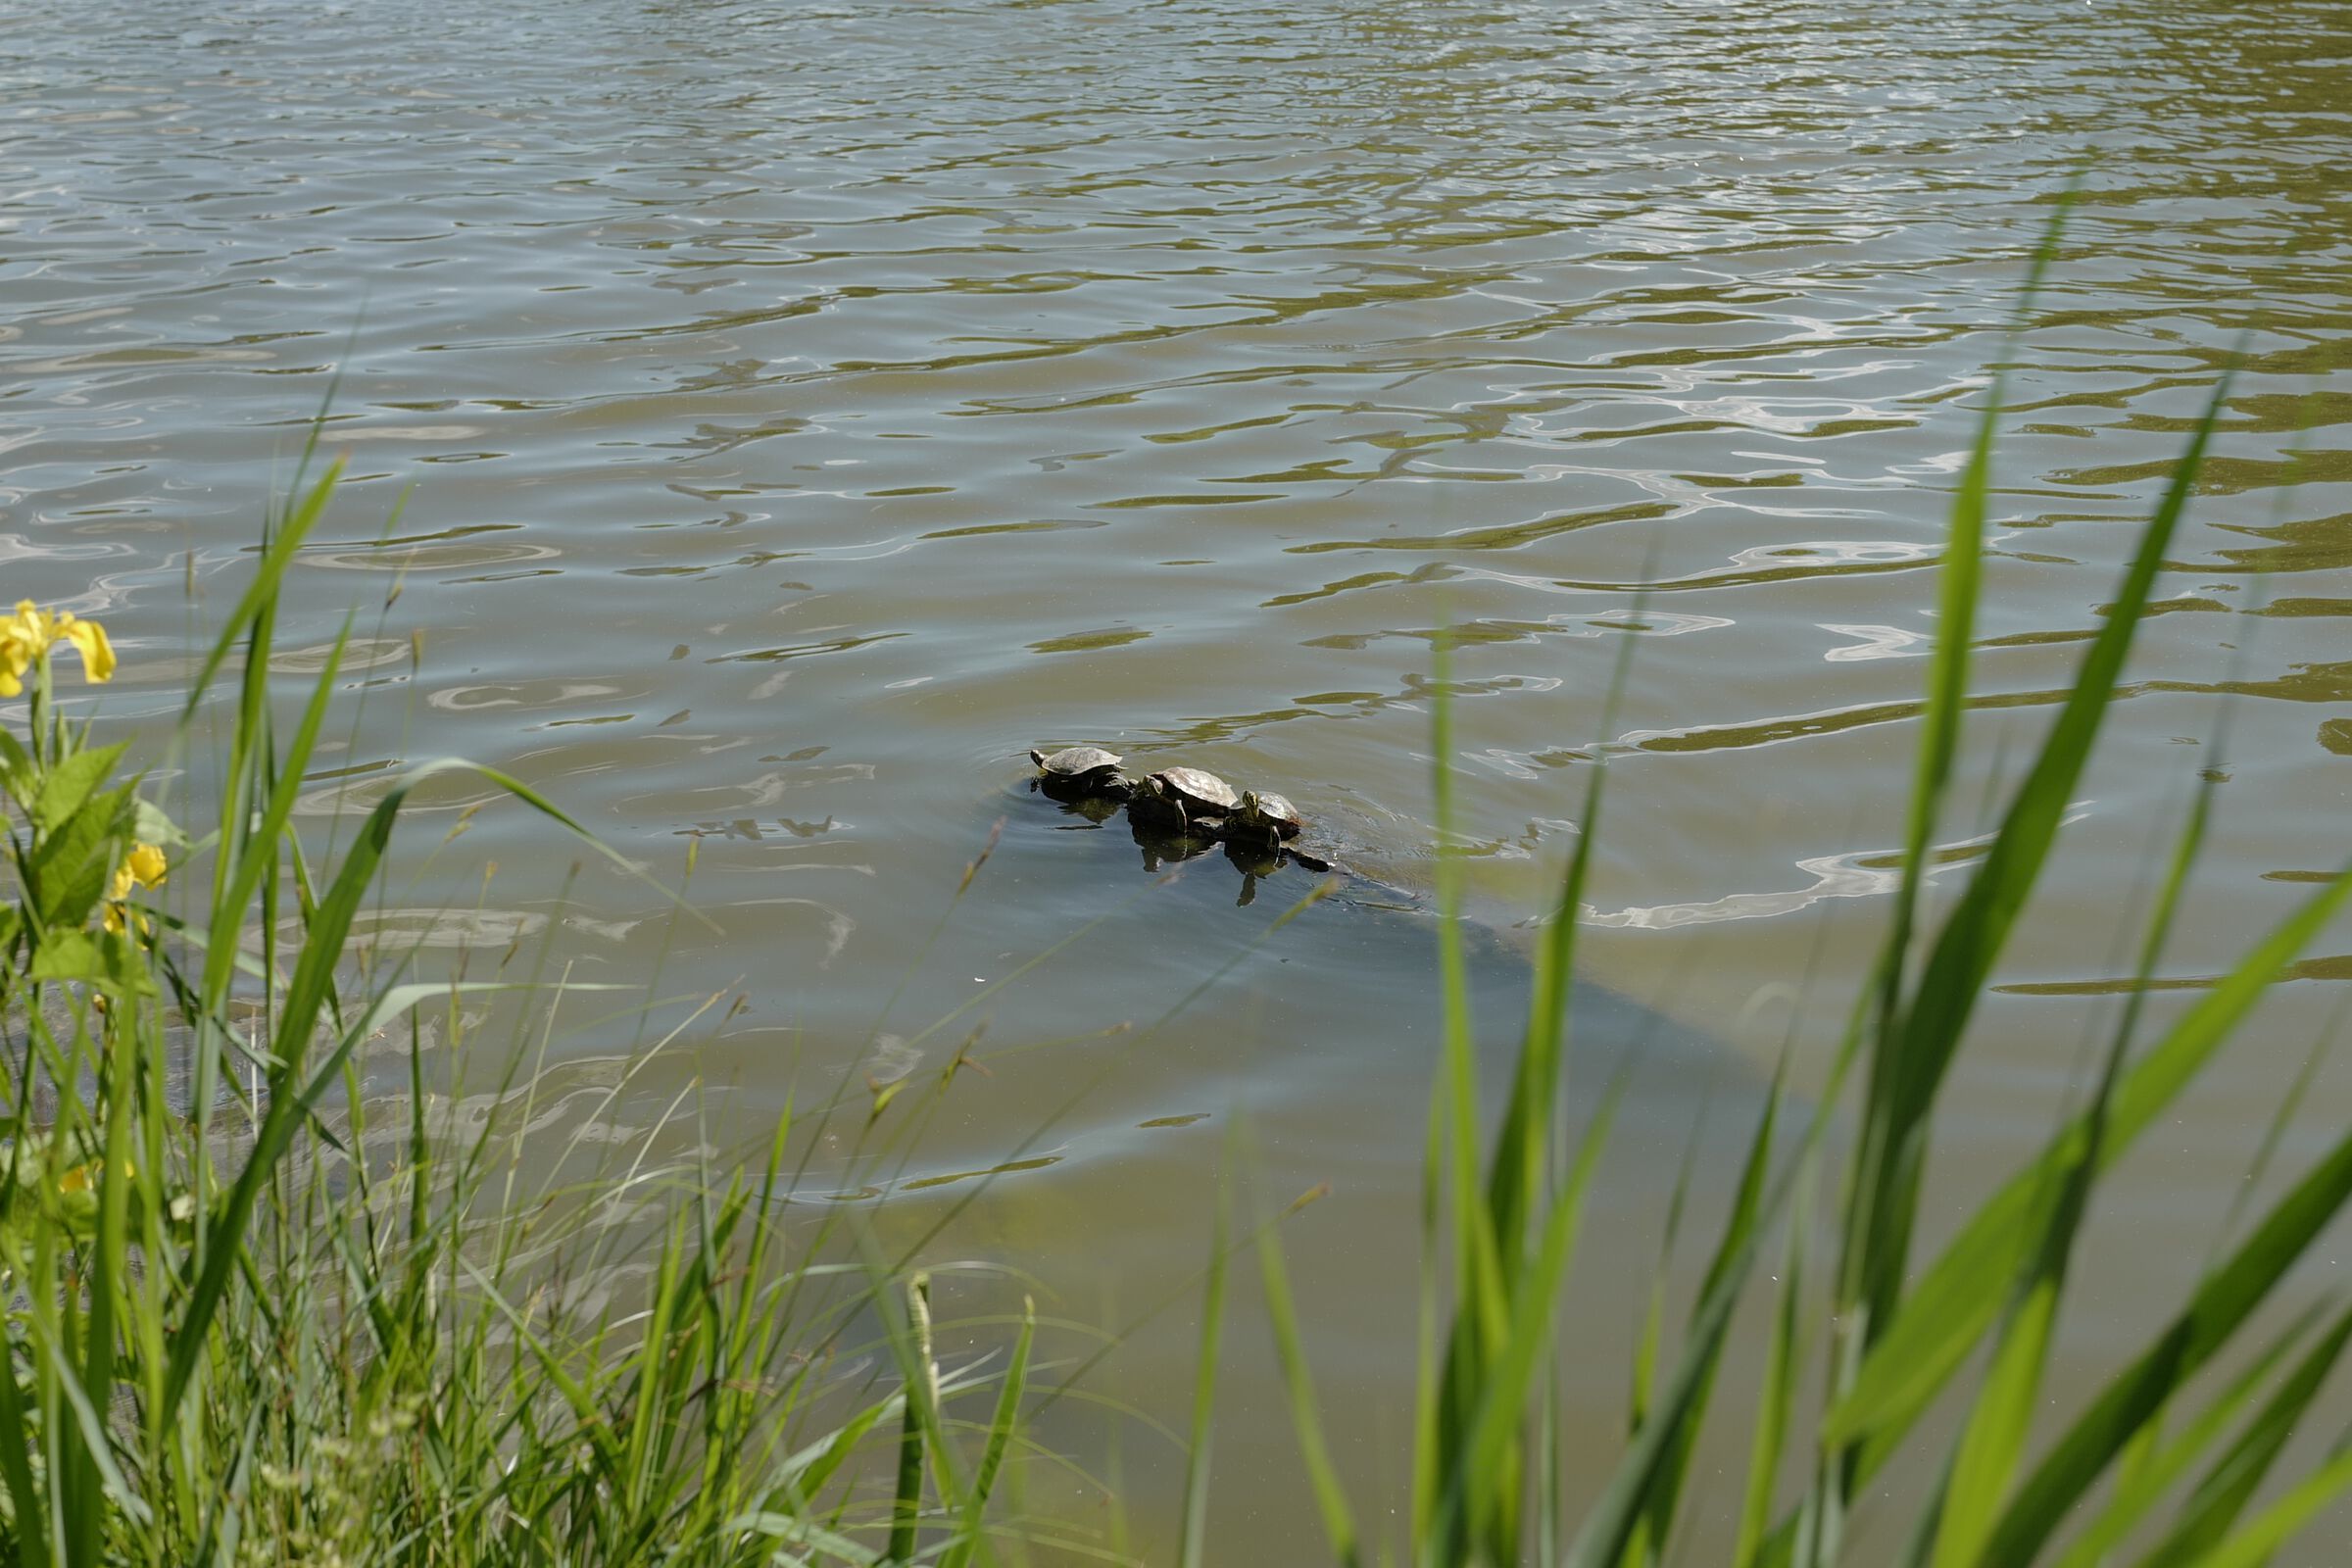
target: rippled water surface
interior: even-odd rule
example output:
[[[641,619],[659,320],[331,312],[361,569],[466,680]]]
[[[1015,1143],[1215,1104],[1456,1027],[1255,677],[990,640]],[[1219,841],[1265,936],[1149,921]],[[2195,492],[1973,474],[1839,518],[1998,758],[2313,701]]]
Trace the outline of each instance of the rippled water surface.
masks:
[[[1645,1099],[1598,1247],[1638,1272],[1687,1127],[1768,1066],[1808,968],[1817,1049],[1885,911],[1948,492],[1996,368],[2008,375],[1967,803],[2033,741],[2203,400],[2235,360],[2222,436],[2046,898],[2004,965],[1939,1151],[1960,1190],[1980,1186],[2047,1125],[2115,985],[2150,850],[2202,769],[2223,777],[2222,825],[2167,976],[2208,977],[2341,858],[2352,737],[2351,11],[2318,4],[1598,0],[1574,6],[1104,0],[823,4],[34,4],[0,22],[0,557],[7,587],[107,618],[125,658],[107,714],[161,718],[187,672],[190,584],[217,614],[319,401],[348,484],[295,586],[289,691],[355,603],[366,714],[305,802],[316,827],[371,802],[402,760],[457,752],[513,770],[666,878],[699,842],[692,896],[721,930],[669,924],[641,885],[588,868],[513,808],[472,818],[461,852],[425,853],[484,791],[445,790],[411,830],[412,900],[372,929],[453,950],[555,932],[582,972],[745,999],[644,1076],[658,1100],[704,1073],[716,1142],[754,1132],[798,1081],[942,1067],[976,1024],[995,1076],[960,1078],[911,1179],[1021,1164],[986,1191],[975,1238],[1054,1280],[1073,1315],[1141,1310],[1200,1258],[1229,1122],[1246,1104],[1270,1192],[1331,1179],[1335,1194],[1294,1223],[1332,1397],[1359,1417],[1345,1462],[1392,1481],[1409,1370],[1406,1235],[1426,1081],[1431,642],[1455,625],[1459,796],[1478,860],[1485,1015],[1508,1029],[1518,922],[1569,847],[1585,767],[1616,758],[1592,908],[1593,1048],[1641,1044]],[[1020,792],[1029,744],[1082,739],[1284,790],[1376,880],[1269,932],[1305,881],[1286,871],[1238,910],[1239,876],[1213,859],[1157,889],[1128,838]],[[2206,1232],[2352,964],[2336,932],[2125,1191],[2094,1261],[2112,1302],[2071,1330],[2082,1354],[2133,1323],[2134,1287]],[[1236,1374],[1232,1561],[1297,1562],[1311,1544],[1276,1398]],[[2030,326],[2005,338],[2035,239],[2077,171],[2083,194]],[[1128,1393],[1168,1413],[1190,1356],[1183,1324],[1135,1344]],[[1165,1450],[1132,1435],[1121,1464],[1144,1519],[1173,1482]],[[932,945],[958,874],[1002,817],[1004,845]],[[2323,1072],[2315,1126],[2348,1113],[2352,1092]],[[1607,1361],[1582,1395],[1614,1413],[1623,1384]],[[1632,675],[1613,717],[1602,692],[1629,637]]]

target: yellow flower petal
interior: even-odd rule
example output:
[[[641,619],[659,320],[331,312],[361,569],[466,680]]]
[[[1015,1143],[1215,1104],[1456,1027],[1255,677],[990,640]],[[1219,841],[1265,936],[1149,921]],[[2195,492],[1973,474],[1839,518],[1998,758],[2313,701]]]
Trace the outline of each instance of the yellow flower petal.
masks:
[[[37,655],[48,647],[53,638],[53,619],[30,600],[19,602],[15,612],[0,627],[0,634],[21,648],[27,658]]]
[[[117,659],[105,630],[100,624],[67,614],[58,618],[57,632],[74,645],[81,654],[87,679],[93,683],[104,683],[110,680],[117,666]]]
[[[102,1179],[105,1167],[105,1160],[96,1160],[68,1170],[59,1177],[58,1186],[61,1193],[73,1194],[92,1191]],[[126,1177],[135,1178],[135,1167],[127,1162],[124,1167]]]
[[[142,843],[135,846],[126,860],[125,868],[135,882],[148,887],[161,887],[168,873],[168,864],[160,846]]]

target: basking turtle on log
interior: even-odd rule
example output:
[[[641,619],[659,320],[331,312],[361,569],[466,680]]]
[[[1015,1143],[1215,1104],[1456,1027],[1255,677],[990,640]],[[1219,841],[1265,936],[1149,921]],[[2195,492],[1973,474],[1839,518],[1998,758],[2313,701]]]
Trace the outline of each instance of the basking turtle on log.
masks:
[[[1298,837],[1304,826],[1304,820],[1296,807],[1283,795],[1243,791],[1237,808],[1225,818],[1222,830],[1226,838],[1274,845]]]
[[[1170,824],[1188,831],[1196,822],[1213,828],[1242,804],[1241,796],[1222,779],[1199,769],[1178,766],[1156,772],[1136,783],[1129,804],[1130,815],[1154,824]]]
[[[1076,746],[1046,754],[1032,748],[1028,754],[1040,771],[1040,788],[1054,798],[1066,800],[1094,797],[1124,798],[1132,787],[1118,770],[1122,757],[1095,746]]]
[[[1098,824],[1106,823],[1124,802],[1132,834],[1144,854],[1147,869],[1154,871],[1196,857],[1223,842],[1228,858],[1244,877],[1241,903],[1251,903],[1259,880],[1291,864],[1316,875],[1338,874],[1355,883],[1413,902],[1413,898],[1335,862],[1331,844],[1320,831],[1303,843],[1307,823],[1296,805],[1279,793],[1239,791],[1216,775],[1189,766],[1171,766],[1131,781],[1120,772],[1121,757],[1100,747],[1080,745],[1054,751],[1029,750],[1028,755],[1039,771],[1032,786]]]

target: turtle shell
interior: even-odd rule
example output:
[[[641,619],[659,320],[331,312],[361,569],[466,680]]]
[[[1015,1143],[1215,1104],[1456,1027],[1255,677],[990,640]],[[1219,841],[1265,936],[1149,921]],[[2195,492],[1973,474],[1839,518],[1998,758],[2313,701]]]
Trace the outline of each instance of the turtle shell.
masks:
[[[1296,807],[1285,797],[1278,794],[1266,793],[1253,795],[1249,804],[1253,809],[1250,813],[1256,826],[1270,828],[1283,839],[1295,836],[1303,828],[1303,819]]]
[[[1084,775],[1117,767],[1122,758],[1099,747],[1079,746],[1062,749],[1048,756],[1033,750],[1030,755],[1042,771],[1051,776],[1074,779]]]
[[[1177,766],[1151,775],[1176,796],[1187,810],[1193,815],[1222,815],[1235,809],[1240,804],[1240,796],[1222,779],[1199,769]]]

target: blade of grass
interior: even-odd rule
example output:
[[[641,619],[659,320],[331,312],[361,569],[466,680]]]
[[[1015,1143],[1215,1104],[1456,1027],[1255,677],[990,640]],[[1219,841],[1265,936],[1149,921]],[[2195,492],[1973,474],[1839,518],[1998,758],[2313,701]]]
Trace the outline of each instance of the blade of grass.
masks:
[[[1687,1331],[1683,1352],[1658,1400],[1582,1524],[1565,1560],[1563,1568],[1614,1568],[1623,1562],[1638,1528],[1650,1513],[1658,1488],[1686,1462],[1703,1413],[1734,1312],[1764,1230],[1781,1209],[1790,1184],[1784,1182],[1769,1196],[1760,1195],[1734,1207]],[[1748,1169],[1758,1173],[1768,1166],[1780,1089],[1777,1079],[1751,1147]],[[1827,1121],[1826,1108],[1818,1114],[1802,1148],[1807,1151]]]
[[[248,585],[202,663],[189,682],[189,696],[180,717],[184,726],[193,716],[212,680],[238,638],[266,621],[266,613],[272,603],[286,568],[329,504],[346,463],[338,456],[307,496],[291,509],[263,553],[254,580]]]
[[[1279,1241],[1271,1227],[1259,1230],[1258,1258],[1268,1319],[1274,1338],[1294,1426],[1331,1551],[1345,1568],[1362,1568],[1357,1534],[1350,1508],[1331,1461],[1281,1254]]]
[[[2056,1172],[2074,1165],[2088,1146],[2091,1127],[2086,1113],[2070,1122],[2035,1160],[1984,1202],[1907,1294],[1902,1310],[1878,1344],[1846,1396],[1825,1420],[1824,1441],[1838,1445],[1866,1438],[1857,1478],[1866,1481],[1956,1370],[2002,1305],[2000,1297],[1984,1289],[1985,1279],[2015,1278],[2034,1240],[2034,1208]],[[2352,866],[2291,913],[2216,984],[2122,1077],[2110,1106],[2097,1168],[2103,1175],[2224,1045],[2277,977],[2342,907],[2352,889]]]
[[[2029,1262],[1995,1341],[1991,1368],[1977,1394],[1939,1504],[1933,1562],[1939,1568],[1962,1568],[1977,1561],[2020,1462],[2034,1412],[2073,1250],[2096,1178],[2115,1092],[2138,1018],[2204,841],[2216,784],[2206,778],[2177,843],[2141,945],[2133,989],[2113,1032],[2095,1091],[2082,1117],[2085,1133],[2079,1157],[2051,1169],[2045,1178],[2054,1190]]]
[[[2328,1379],[2352,1331],[2352,1310],[2343,1311],[2287,1375],[2236,1442],[2201,1481],[2182,1507],[2180,1518],[2158,1546],[2142,1559],[2141,1568],[2180,1568],[2223,1541],[2252,1498]]]
[[[1883,1090],[1875,1085],[1864,1142],[1873,1148],[1856,1192],[1862,1225],[1859,1298],[1874,1336],[1901,1294],[1925,1163],[1928,1117],[1979,995],[2044,863],[2098,731],[2230,387],[2226,375],[2212,395],[2078,672],[2075,684],[1987,853],[1933,945],[1918,982],[1878,1059],[1887,1067]]]
[[[1985,1544],[1984,1558],[1995,1563],[2031,1562],[2067,1513],[2148,1418],[2222,1348],[2279,1280],[2352,1200],[2352,1133],[2348,1133],[2269,1212],[2260,1226],[2204,1282],[2163,1334],[2105,1389],[2025,1478]]]
[[[1437,1539],[1450,1539],[1448,1515],[1468,1515],[1477,1508],[1479,1491],[1494,1487],[1498,1477],[1509,1473],[1500,1461],[1516,1439],[1539,1385],[1536,1373],[1549,1348],[1566,1276],[1579,1235],[1587,1192],[1605,1147],[1625,1081],[1621,1075],[1581,1141],[1575,1163],[1562,1192],[1554,1197],[1545,1215],[1537,1254],[1514,1284],[1511,1318],[1497,1354],[1481,1382],[1457,1466],[1447,1478]]]
[[[1808,1237],[1813,1207],[1812,1193],[1814,1164],[1809,1161],[1788,1223],[1778,1305],[1760,1381],[1761,1393],[1752,1433],[1740,1526],[1733,1556],[1734,1568],[1758,1568],[1764,1553],[1775,1487],[1793,1422],[1794,1391],[1803,1356],[1802,1316]]]
[[[982,1543],[986,1509],[1012,1438],[1019,1425],[1019,1407],[1026,1389],[1026,1380],[1036,1324],[1034,1300],[1024,1297],[1022,1322],[999,1395],[979,1467],[963,1500],[958,1540],[943,1559],[944,1568],[965,1568]]]
[[[2135,1463],[2124,1465],[2105,1506],[2072,1541],[2053,1568],[2093,1568],[2112,1559],[2119,1547],[2166,1498],[2172,1487],[2241,1411],[2296,1345],[2308,1335],[2319,1314],[2307,1311],[2299,1316],[2177,1434],[2162,1442],[2150,1431]]]
[[[1178,1568],[1200,1568],[1206,1538],[1206,1520],[1213,1411],[1225,1309],[1231,1201],[1229,1189],[1221,1187],[1214,1224],[1208,1274],[1202,1298],[1200,1347],[1198,1350],[1177,1555]]]
[[[207,1238],[182,1320],[173,1337],[172,1359],[166,1379],[163,1416],[168,1422],[187,1389],[230,1270],[241,1254],[246,1225],[260,1193],[292,1138],[298,1113],[308,1115],[310,1097],[285,1093],[300,1066],[315,1023],[327,998],[353,917],[373,883],[395,824],[410,793],[425,780],[451,770],[472,771],[568,829],[639,876],[644,875],[534,791],[497,770],[452,759],[429,761],[403,773],[372,810],[310,921],[281,1014],[277,1048],[280,1068],[271,1101],[245,1166],[217,1218],[218,1235]],[[338,1069],[358,1042],[347,1037],[319,1076]]]
[[[1701,1285],[1701,1301],[1714,1292],[1760,1230],[1760,1218],[1788,1068],[1788,1057],[1785,1052],[1769,1087],[1735,1195],[1733,1206]],[[1711,1369],[1697,1384],[1678,1433],[1665,1451],[1644,1509],[1644,1528],[1653,1562],[1664,1555],[1697,1439],[1703,1429],[1716,1373]]]
[[[2256,1519],[2197,1560],[2190,1568],[2262,1568],[2288,1542],[2352,1487],[2352,1445],[2342,1446],[2320,1467],[2311,1472]]]
[[[915,1559],[916,1534],[920,1511],[929,1423],[924,1406],[936,1404],[937,1391],[932,1351],[927,1278],[919,1273],[907,1281],[906,1293],[909,1348],[916,1361],[906,1373],[906,1394],[893,1500],[887,1559],[896,1564],[911,1564]]]

